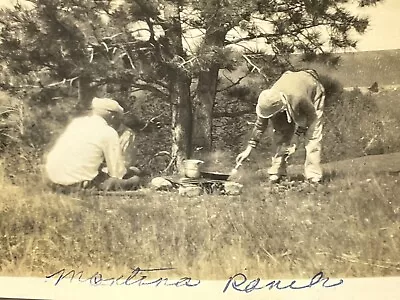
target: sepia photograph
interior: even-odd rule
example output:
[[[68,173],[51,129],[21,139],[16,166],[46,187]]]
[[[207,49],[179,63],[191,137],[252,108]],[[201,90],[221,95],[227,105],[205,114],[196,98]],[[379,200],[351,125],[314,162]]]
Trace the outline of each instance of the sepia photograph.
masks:
[[[192,290],[206,281],[219,281],[219,293],[267,297],[269,291],[338,290],[350,280],[361,278],[400,278],[400,119],[400,0],[4,0],[0,2],[0,278],[31,278],[54,288],[76,284],[88,287],[132,286]]]

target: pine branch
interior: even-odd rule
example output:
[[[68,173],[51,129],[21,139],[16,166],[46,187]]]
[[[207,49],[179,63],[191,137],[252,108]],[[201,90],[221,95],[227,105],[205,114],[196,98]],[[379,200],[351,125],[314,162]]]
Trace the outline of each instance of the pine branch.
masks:
[[[147,121],[143,127],[138,130],[142,131],[144,130],[149,126],[151,125],[149,124],[153,124],[155,121],[157,119],[163,115],[164,115],[164,112],[163,112],[158,115],[154,117],[153,117]]]
[[[163,91],[157,87],[148,83],[138,84],[140,83],[132,83],[132,87],[136,88],[139,90],[152,92],[153,93],[164,99],[168,97],[169,95],[170,94],[164,91]]]
[[[242,42],[251,41],[257,38],[263,38],[267,40],[274,38],[281,38],[284,36],[295,36],[301,32],[302,31],[309,29],[315,28],[321,26],[331,26],[332,22],[327,21],[321,22],[317,22],[313,21],[313,22],[304,25],[300,27],[296,27],[295,29],[284,31],[286,32],[272,33],[266,33],[252,34],[248,36],[235,39],[230,41],[226,40],[224,43],[225,46],[230,45],[235,45]],[[258,19],[264,20],[263,19],[255,17],[253,18]]]
[[[246,74],[242,76],[240,76],[237,80],[233,81],[224,74],[223,75],[227,80],[231,82],[231,84],[221,89],[217,90],[217,92],[223,92],[230,89],[235,86],[239,85],[242,80],[248,76],[251,72],[246,72]]]
[[[228,117],[228,118],[239,117],[248,114],[254,113],[255,110],[253,108],[244,109],[244,110],[229,112],[230,111],[218,112],[213,112],[213,118],[221,118]]]
[[[39,80],[38,85],[19,85],[17,86],[9,84],[2,84],[3,88],[8,89],[18,89],[35,88],[44,89],[66,84],[68,81],[70,86],[72,86],[73,82],[77,79],[80,77],[78,76],[77,76],[72,78],[67,79],[65,78],[61,81],[52,83],[47,85],[43,85]]]
[[[179,67],[183,67],[187,64],[192,63],[193,61],[198,59],[198,57],[196,56],[193,57],[188,60],[183,59],[185,58],[180,57],[178,57],[182,59],[182,63],[179,64]]]
[[[268,79],[264,73],[262,72],[262,68],[259,67],[251,61],[251,60],[248,56],[248,55],[243,54],[242,57],[246,60],[248,64],[252,66],[254,68],[249,72],[254,72],[252,71],[257,70],[258,73],[262,76],[263,76],[264,79],[268,80]]]

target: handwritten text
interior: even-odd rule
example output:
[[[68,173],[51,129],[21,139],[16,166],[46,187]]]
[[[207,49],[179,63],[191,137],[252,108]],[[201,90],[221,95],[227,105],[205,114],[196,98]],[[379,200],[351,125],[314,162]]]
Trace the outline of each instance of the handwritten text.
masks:
[[[238,273],[230,277],[227,282],[223,290],[224,293],[230,289],[235,291],[240,292],[250,293],[257,290],[267,289],[272,290],[272,289],[283,290],[287,289],[298,290],[310,288],[314,287],[319,284],[322,284],[322,287],[326,288],[330,288],[338,286],[343,284],[343,279],[333,283],[329,284],[329,277],[325,278],[323,272],[319,272],[311,278],[309,282],[304,285],[300,285],[296,280],[292,280],[289,284],[285,284],[280,280],[274,280],[266,283],[262,283],[260,278],[252,280],[248,280],[247,276],[242,273]]]
[[[97,286],[102,285],[113,286],[153,286],[157,287],[160,286],[185,287],[194,287],[200,285],[200,280],[194,280],[189,277],[184,277],[177,280],[172,280],[165,277],[160,277],[156,279],[150,279],[146,273],[151,272],[173,270],[173,268],[166,268],[144,269],[137,267],[132,269],[131,273],[127,275],[121,275],[117,277],[105,277],[102,273],[97,272],[86,278],[85,279],[83,271],[76,272],[75,270],[66,271],[66,269],[62,269],[50,275],[46,276],[46,279],[55,279],[54,285],[56,286],[69,277],[69,282],[77,281],[81,283],[89,283],[90,285]]]

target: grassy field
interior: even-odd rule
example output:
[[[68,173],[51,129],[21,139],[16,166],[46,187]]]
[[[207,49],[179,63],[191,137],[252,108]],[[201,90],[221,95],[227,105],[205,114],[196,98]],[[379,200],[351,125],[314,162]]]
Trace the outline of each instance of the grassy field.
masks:
[[[297,67],[309,67],[314,68],[321,74],[328,75],[342,83],[346,87],[364,87],[371,86],[375,81],[380,85],[394,85],[399,84],[399,72],[397,66],[400,62],[400,49],[394,49],[396,50],[373,51],[357,52],[341,53],[338,65],[330,68],[320,64],[314,63],[301,63],[294,59],[294,62]]]
[[[321,75],[327,76],[339,82],[345,87],[370,87],[375,81],[380,86],[386,86],[399,85],[399,68],[397,67],[400,63],[400,49],[392,49],[388,50],[338,53],[339,59],[338,64],[334,66],[321,63],[317,61],[311,62],[303,61],[301,56],[295,55],[291,57],[291,63],[295,69],[301,69],[310,68],[314,69]],[[224,74],[232,79],[236,79],[244,75],[246,68],[242,67],[232,72],[224,72]],[[258,77],[255,80],[254,76],[250,81],[259,81],[261,85],[265,85],[262,79]],[[248,82],[248,79],[244,79],[242,82]]]
[[[156,192],[146,188],[129,197],[83,196],[77,195],[65,196],[52,193],[38,182],[35,186],[31,184],[21,187],[12,185],[3,177],[1,184],[3,188],[0,197],[0,260],[1,275],[27,275],[44,276],[63,268],[89,272],[99,271],[109,275],[116,275],[138,266],[142,268],[172,267],[176,269],[168,272],[168,277],[183,276],[206,279],[224,279],[240,271],[255,277],[309,277],[322,270],[327,276],[385,276],[400,275],[400,211],[399,186],[400,154],[364,158],[326,165],[327,181],[319,187],[313,187],[303,183],[290,181],[278,186],[271,186],[263,169],[242,169],[240,181],[245,185],[242,196],[218,196],[206,195],[190,198],[180,196],[175,192]],[[295,177],[301,169],[297,166],[291,169],[290,174]]]
[[[98,271],[108,276],[127,274],[135,267],[148,268],[170,267],[175,269],[161,275],[171,277],[187,276],[205,279],[225,279],[238,272],[244,272],[250,277],[278,278],[297,277],[309,278],[321,270],[329,277],[400,276],[400,152],[400,109],[398,105],[400,91],[383,90],[377,94],[363,96],[357,93],[343,94],[337,100],[341,103],[326,108],[327,121],[324,139],[326,180],[320,187],[313,187],[298,180],[303,168],[298,165],[290,168],[290,179],[281,185],[273,186],[268,183],[266,170],[271,152],[266,138],[246,165],[240,171],[240,181],[245,186],[241,196],[205,195],[189,198],[178,195],[177,191],[159,192],[144,188],[129,196],[59,195],[50,191],[35,168],[18,169],[13,159],[2,156],[0,162],[0,275],[24,275],[45,276],[62,269],[82,271],[88,274]],[[232,166],[234,153],[221,152],[213,158],[219,160],[218,171],[228,171]],[[364,156],[369,143],[375,152],[386,154]],[[293,163],[299,163],[305,153],[300,151]]]

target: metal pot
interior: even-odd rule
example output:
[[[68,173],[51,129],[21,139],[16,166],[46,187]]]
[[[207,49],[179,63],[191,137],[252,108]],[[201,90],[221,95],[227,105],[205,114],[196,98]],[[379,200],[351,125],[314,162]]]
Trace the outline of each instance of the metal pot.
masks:
[[[199,178],[201,173],[201,167],[204,163],[204,161],[195,159],[189,159],[184,161],[184,168],[185,176],[189,178]]]

